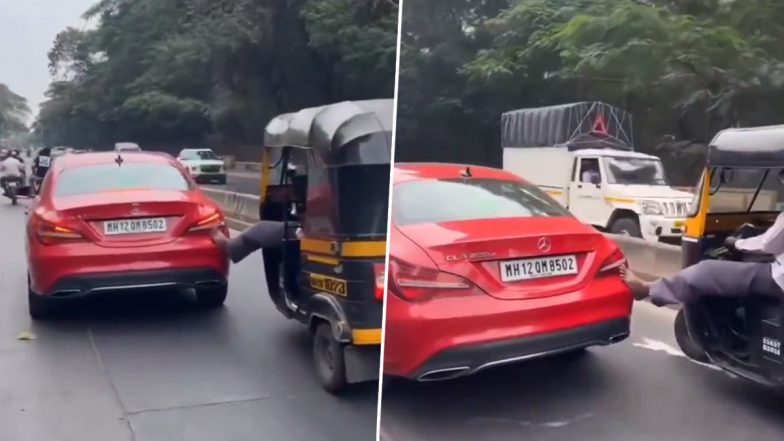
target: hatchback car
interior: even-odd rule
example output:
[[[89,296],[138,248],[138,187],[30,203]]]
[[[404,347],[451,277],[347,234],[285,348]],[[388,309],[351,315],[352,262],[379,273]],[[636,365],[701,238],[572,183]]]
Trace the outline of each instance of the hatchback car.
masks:
[[[227,294],[228,260],[224,252],[214,243],[213,234],[228,234],[223,215],[218,206],[199,190],[179,163],[167,154],[139,153],[124,156],[113,153],[85,153],[65,156],[56,160],[43,182],[40,193],[30,206],[26,232],[29,310],[32,317],[41,318],[50,313],[58,300],[78,298],[115,290],[146,290],[170,287],[194,289],[199,303],[207,308],[223,305]]]
[[[588,346],[613,344],[629,336],[632,295],[619,274],[625,259],[617,245],[589,226],[582,224],[548,195],[513,174],[491,168],[438,164],[400,164],[395,167],[393,182],[393,201],[385,343],[384,371],[387,375],[424,381],[445,380],[477,372],[487,368],[562,352],[581,351]]]

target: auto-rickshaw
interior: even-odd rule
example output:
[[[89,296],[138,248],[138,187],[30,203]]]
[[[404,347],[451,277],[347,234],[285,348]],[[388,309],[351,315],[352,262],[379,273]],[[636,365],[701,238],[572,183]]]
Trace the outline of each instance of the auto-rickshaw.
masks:
[[[758,235],[770,227],[784,207],[784,126],[746,129],[729,129],[719,133],[708,146],[707,161],[690,215],[685,224],[682,246],[684,268],[705,259],[773,262],[775,257],[769,255],[738,252],[724,245],[728,237],[744,238]],[[675,333],[679,345],[686,355],[695,360],[713,364],[737,375],[765,385],[784,386],[784,359],[782,353],[784,307],[780,298],[754,295],[744,299],[708,298],[695,304],[683,305],[675,319]]]
[[[286,231],[283,248],[262,250],[268,289],[274,303],[281,313],[306,325],[314,335],[313,354],[317,375],[326,391],[339,394],[348,384],[377,380],[379,375],[382,326],[391,145],[393,118],[393,99],[384,99],[338,103],[277,116],[267,125],[261,171],[260,219],[286,222]]]

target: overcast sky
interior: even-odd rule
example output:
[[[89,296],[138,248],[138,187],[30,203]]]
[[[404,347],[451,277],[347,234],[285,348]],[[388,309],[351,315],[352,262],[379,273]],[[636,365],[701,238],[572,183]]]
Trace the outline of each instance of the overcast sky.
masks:
[[[37,113],[38,106],[44,99],[44,93],[50,81],[47,54],[57,33],[69,26],[83,28],[87,25],[79,16],[98,0],[0,0],[0,83],[5,83],[15,92],[27,98],[33,113]]]

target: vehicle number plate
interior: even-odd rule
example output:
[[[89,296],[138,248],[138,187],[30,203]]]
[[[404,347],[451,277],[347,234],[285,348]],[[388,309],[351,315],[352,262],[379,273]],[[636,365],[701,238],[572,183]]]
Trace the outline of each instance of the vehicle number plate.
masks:
[[[578,270],[576,256],[571,255],[541,258],[537,258],[500,262],[500,272],[501,280],[505,282],[510,282],[566,275],[577,274]]]
[[[104,231],[105,235],[141,234],[164,232],[167,230],[166,220],[163,218],[146,218],[144,219],[130,219],[110,221],[104,222]]]
[[[781,357],[782,343],[778,339],[767,337],[763,337],[762,342],[762,351],[769,355],[772,355],[777,357]]]

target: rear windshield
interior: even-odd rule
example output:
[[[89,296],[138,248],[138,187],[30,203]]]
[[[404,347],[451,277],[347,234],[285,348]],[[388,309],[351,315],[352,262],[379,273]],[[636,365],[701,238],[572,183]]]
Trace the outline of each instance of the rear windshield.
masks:
[[[488,179],[473,179],[437,180],[409,182],[395,186],[393,193],[394,220],[397,225],[404,225],[485,219],[532,217],[556,217],[571,216],[569,212],[537,187],[520,182]]]
[[[205,160],[218,159],[217,155],[213,151],[209,150],[200,150],[196,151],[185,151],[181,152],[180,157],[186,160],[198,160],[200,159]]]
[[[168,164],[130,164],[126,163],[121,166],[114,164],[105,164],[80,167],[64,170],[59,176],[56,182],[54,192],[56,197],[90,194],[108,191],[142,189],[177,191],[186,191],[190,189],[190,184],[178,169]]]

